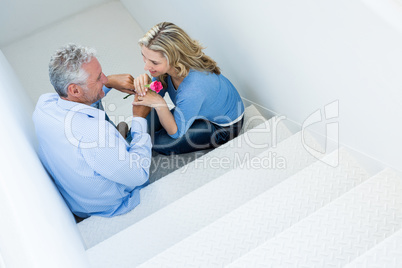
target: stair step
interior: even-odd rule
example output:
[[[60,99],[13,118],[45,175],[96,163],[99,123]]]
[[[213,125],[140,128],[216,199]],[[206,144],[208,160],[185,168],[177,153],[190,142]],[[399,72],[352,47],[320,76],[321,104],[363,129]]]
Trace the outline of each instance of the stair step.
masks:
[[[377,267],[398,268],[402,267],[402,229],[396,233],[385,240],[378,245],[373,248],[366,253],[356,259],[345,267],[347,268],[370,267]]]
[[[316,212],[245,255],[233,263],[228,267],[264,267],[268,264],[274,267],[296,267],[339,267],[347,264],[389,236],[402,227],[402,180],[391,171],[387,170],[376,175]]]
[[[291,136],[291,134],[287,127],[276,117],[262,123],[263,117],[252,111],[252,116],[248,117],[244,127],[254,127],[251,129],[229,142],[203,156],[146,187],[140,191],[141,203],[132,211],[124,215],[111,218],[105,218],[93,216],[85,220],[78,224],[78,228],[85,244],[86,248],[90,248],[153,213],[166,206],[185,195],[233,169],[237,159],[247,156],[251,159],[271,146]],[[216,161],[220,162],[225,161],[225,166],[217,166]],[[261,123],[255,127],[256,122]]]
[[[257,108],[253,105],[249,105],[251,106],[246,107],[244,114],[243,126],[241,130],[239,135],[243,134],[249,130],[254,128],[268,120],[257,110]]]
[[[338,156],[337,152],[327,156],[324,162],[319,161],[302,170],[283,182],[272,188],[196,233],[170,248],[143,264],[143,267],[222,267],[229,264],[235,260],[311,214],[369,178],[369,174],[352,158],[346,150],[342,149],[339,152],[339,165],[335,168],[324,163],[337,161]]]
[[[305,150],[301,142],[301,134],[298,133],[278,144],[277,148],[270,148],[248,162],[250,165],[237,168],[208,183],[166,207],[153,214],[88,250],[87,254],[93,266],[98,267],[109,267],[113,265],[120,267],[139,265],[197,231],[208,225],[261,193],[283,181],[292,175],[318,160]],[[284,159],[286,165],[267,167],[269,166],[257,166],[258,161],[265,161],[274,155],[278,158]]]
[[[150,169],[150,174],[149,179],[150,183],[152,183],[167,175],[207,153],[213,149],[208,149],[184,154],[174,155],[167,156],[165,155],[155,153],[152,158]],[[254,105],[249,105],[245,110],[244,119],[244,123],[239,135],[243,134],[249,130],[256,127],[261,124],[268,120],[261,115]]]

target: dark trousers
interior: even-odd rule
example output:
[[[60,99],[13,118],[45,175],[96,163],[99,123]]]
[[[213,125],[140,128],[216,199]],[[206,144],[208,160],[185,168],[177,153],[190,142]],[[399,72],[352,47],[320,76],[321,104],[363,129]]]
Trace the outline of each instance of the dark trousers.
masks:
[[[148,133],[150,133],[153,145],[153,150],[164,155],[176,154],[180,154],[213,148],[215,148],[223,144],[236,137],[239,133],[243,124],[243,119],[233,125],[226,127],[219,126],[207,120],[199,119],[195,120],[191,126],[182,137],[175,139],[171,138],[161,124],[156,112],[153,108],[147,118],[148,124]]]

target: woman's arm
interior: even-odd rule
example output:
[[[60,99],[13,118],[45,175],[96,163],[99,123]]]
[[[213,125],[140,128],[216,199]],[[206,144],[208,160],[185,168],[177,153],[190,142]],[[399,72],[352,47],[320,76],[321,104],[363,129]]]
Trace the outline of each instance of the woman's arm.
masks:
[[[143,96],[138,96],[138,101],[134,101],[132,105],[142,105],[151,107],[155,108],[159,118],[160,122],[169,135],[173,135],[177,132],[178,128],[173,115],[172,115],[166,102],[160,95],[150,90]]]
[[[167,132],[170,135],[174,135],[178,130],[178,128],[173,115],[170,111],[168,106],[165,100],[163,98],[164,103],[165,104],[157,107],[155,107],[155,109],[159,118],[159,120],[163,127]]]

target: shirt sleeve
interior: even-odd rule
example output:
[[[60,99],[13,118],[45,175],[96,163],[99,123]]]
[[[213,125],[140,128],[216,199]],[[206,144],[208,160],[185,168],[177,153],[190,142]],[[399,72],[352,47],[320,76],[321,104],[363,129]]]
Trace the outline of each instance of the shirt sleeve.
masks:
[[[151,140],[149,135],[146,131],[147,127],[147,121],[143,118],[134,117],[132,121],[132,127],[131,132],[133,139],[129,145],[113,125],[104,120],[105,127],[105,133],[101,126],[98,132],[107,134],[103,137],[99,134],[98,144],[92,148],[83,148],[83,146],[79,146],[81,153],[88,164],[94,171],[103,177],[110,180],[127,186],[133,189],[138,186],[142,185],[148,181],[149,175],[149,171],[151,160]]]

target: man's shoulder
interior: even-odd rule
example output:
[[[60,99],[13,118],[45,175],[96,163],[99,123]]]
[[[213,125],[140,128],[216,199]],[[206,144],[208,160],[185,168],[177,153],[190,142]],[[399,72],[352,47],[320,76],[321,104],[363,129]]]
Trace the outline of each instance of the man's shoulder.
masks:
[[[42,100],[48,100],[52,99],[57,100],[59,97],[60,96],[56,93],[45,93],[41,95],[39,99]]]
[[[35,110],[39,110],[50,103],[56,103],[59,97],[57,93],[45,93],[40,96],[36,104]]]
[[[59,100],[59,95],[56,93],[45,93],[40,96],[37,102],[37,107],[41,107],[40,106],[50,102],[57,102],[58,98]]]

